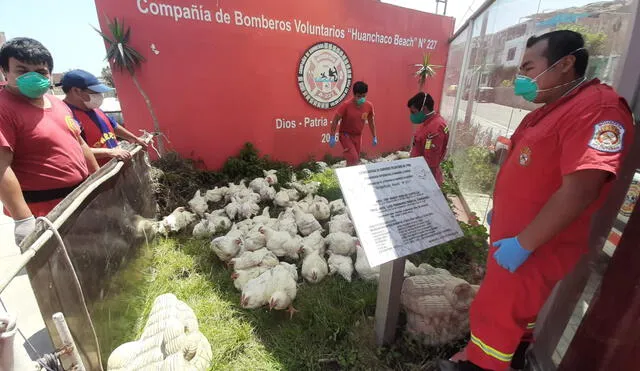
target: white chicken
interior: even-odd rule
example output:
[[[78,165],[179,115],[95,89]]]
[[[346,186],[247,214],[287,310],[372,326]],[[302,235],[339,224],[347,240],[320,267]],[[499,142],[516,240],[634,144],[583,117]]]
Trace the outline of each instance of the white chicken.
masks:
[[[269,212],[269,207],[265,207],[261,215],[256,216],[252,218],[253,222],[257,225],[258,224],[263,225],[269,223],[269,222],[271,218]]]
[[[299,277],[298,278],[298,273],[296,265],[289,263],[285,262],[281,262],[278,264],[286,269],[287,269],[294,279],[295,280],[297,281]]]
[[[249,188],[253,190],[254,192],[259,193],[262,188],[266,188],[269,187],[269,183],[263,178],[254,178],[249,184]]]
[[[258,266],[267,267],[274,267],[279,264],[278,258],[270,251],[265,248],[254,251],[247,251],[236,257],[230,260],[229,265],[234,267],[234,269],[239,270],[246,269]]]
[[[321,256],[324,256],[325,250],[325,240],[320,231],[316,231],[308,236],[303,238],[302,245],[302,251],[305,256],[310,253],[318,251]]]
[[[265,178],[264,178],[268,184],[272,186],[278,183],[277,172],[277,170],[267,170],[269,171],[263,170],[263,175],[264,173]]]
[[[301,249],[302,238],[299,236],[292,237],[288,232],[281,231],[277,231],[267,227],[260,227],[260,232],[264,234],[266,238],[266,248],[274,253],[277,257],[288,257],[292,259],[299,259],[299,253]]]
[[[282,188],[280,189],[286,191],[291,201],[298,201],[300,198],[300,194],[296,189],[290,188],[289,189],[285,188]]]
[[[380,273],[380,268],[379,266],[372,268],[369,263],[367,259],[365,251],[359,243],[356,244],[357,250],[357,255],[355,265],[355,269],[359,275],[361,277],[365,280],[378,280]]]
[[[342,214],[346,213],[347,209],[343,199],[338,199],[329,203],[330,211],[332,215],[335,215]]]
[[[279,207],[285,208],[293,206],[292,205],[292,201],[289,196],[289,193],[285,190],[279,190],[281,191],[277,192],[274,198],[274,204]]]
[[[256,215],[260,212],[260,208],[258,204],[254,202],[250,201],[247,201],[240,204],[240,207],[238,211],[238,215],[243,219],[249,219]]]
[[[280,265],[270,270],[271,278],[268,289],[271,293],[269,300],[269,305],[270,309],[282,310],[287,309],[291,318],[296,311],[292,304],[297,294],[297,285],[296,280],[287,267]]]
[[[346,214],[340,214],[335,216],[334,216],[328,224],[330,233],[343,232],[351,235],[355,235],[355,229],[353,224],[349,218]]]
[[[303,261],[301,269],[301,274],[308,282],[313,283],[317,283],[323,280],[327,276],[329,269],[326,261],[320,254],[317,250],[307,254]]]
[[[314,203],[311,207],[309,212],[319,221],[324,221],[329,219],[331,215],[329,205],[324,203],[318,202],[314,202]]]
[[[271,269],[271,267],[263,266],[256,266],[249,268],[245,269],[235,270],[231,277],[233,280],[234,286],[237,290],[242,291],[245,285],[251,280],[257,277],[263,273]]]
[[[211,227],[214,233],[219,233],[227,231],[231,228],[233,224],[230,219],[226,216],[226,212],[222,209],[220,210],[216,210],[209,214],[205,213],[205,217],[209,222]]]
[[[329,250],[334,253],[346,256],[352,256],[356,251],[356,244],[357,238],[343,232],[334,232],[336,233],[331,233],[324,239],[327,245]]]
[[[349,282],[351,282],[354,268],[352,258],[344,255],[330,253],[328,261],[328,266],[331,274],[336,274],[336,273],[342,277]]]
[[[208,206],[207,201],[202,195],[200,191],[201,190],[197,190],[194,196],[188,203],[190,209],[200,216],[203,216],[206,211],[208,210]]]
[[[230,220],[235,220],[238,215],[241,206],[234,197],[232,197],[231,202],[225,206],[224,210]]]
[[[177,207],[171,214],[164,218],[162,222],[165,226],[168,231],[173,232],[178,232],[185,228],[196,220],[196,215],[188,211],[183,207]]]
[[[329,205],[329,201],[324,197],[316,195],[316,196],[313,197],[313,203],[320,203],[324,204]]]
[[[233,225],[231,229],[234,230],[239,231],[244,235],[248,233],[254,228],[255,224],[253,220],[251,219],[247,219],[242,221],[241,221],[234,224]]]
[[[227,187],[221,187],[219,188],[217,187],[212,190],[207,190],[204,197],[207,201],[215,203],[221,202],[225,197],[230,189]]]
[[[307,195],[313,195],[317,194],[320,188],[320,182],[311,182],[304,184],[302,184],[298,182],[291,182],[289,185],[300,193],[306,196]]]
[[[268,202],[266,201],[271,201],[275,198],[277,193],[275,189],[272,187],[263,187],[259,192],[260,198],[261,196],[261,201]]]
[[[240,302],[243,308],[253,309],[261,307],[265,305],[269,302],[272,292],[270,287],[272,275],[271,272],[271,268],[261,274],[257,277],[250,280],[243,286]]]
[[[296,236],[298,233],[298,226],[296,222],[295,216],[292,209],[288,209],[279,215],[277,223],[275,229],[280,231],[287,232],[292,236]]]
[[[296,203],[295,205],[300,208],[303,212],[308,213],[309,213],[311,208],[313,204],[313,196],[311,195],[307,195],[304,199]]]
[[[260,249],[266,247],[266,238],[264,234],[259,231],[259,228],[254,228],[246,234],[244,241],[245,243],[245,250],[250,251],[255,251]]]
[[[295,221],[298,227],[299,232],[303,236],[308,236],[315,231],[323,229],[319,223],[312,214],[305,213],[298,207],[294,206],[293,211],[295,217]]]
[[[215,229],[210,224],[209,220],[207,219],[203,219],[194,226],[192,233],[193,237],[198,238],[207,238],[211,237],[215,233]],[[209,214],[204,214],[207,215]]]
[[[218,257],[222,262],[227,262],[236,256],[240,251],[244,243],[242,238],[233,236],[228,235],[215,238],[211,243],[211,247],[213,251]]]

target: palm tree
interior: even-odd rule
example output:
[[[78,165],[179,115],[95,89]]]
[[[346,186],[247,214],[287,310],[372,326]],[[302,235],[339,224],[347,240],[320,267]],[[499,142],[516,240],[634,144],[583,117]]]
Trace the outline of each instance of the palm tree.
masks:
[[[431,53],[425,53],[423,57],[422,63],[416,64],[413,66],[418,67],[418,69],[415,74],[416,78],[417,76],[420,91],[423,91],[426,83],[427,79],[436,75],[435,68],[440,68],[443,66],[435,65],[430,64]]]
[[[159,123],[149,97],[140,84],[136,75],[136,71],[146,59],[129,44],[131,33],[130,27],[125,27],[124,20],[120,21],[115,17],[112,21],[107,17],[107,24],[110,36],[94,27],[95,30],[100,34],[107,44],[107,53],[106,60],[110,62],[120,71],[124,70],[128,71],[135,85],[145,102],[152,119],[154,130],[154,136],[159,136],[157,141],[159,154],[164,156],[164,145],[160,129]]]

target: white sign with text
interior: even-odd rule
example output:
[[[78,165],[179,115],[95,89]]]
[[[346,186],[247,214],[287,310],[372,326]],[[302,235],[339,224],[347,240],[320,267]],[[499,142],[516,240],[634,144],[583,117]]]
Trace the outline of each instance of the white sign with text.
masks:
[[[439,245],[463,236],[462,232],[456,219],[435,180],[424,158],[420,157],[390,162],[376,163],[338,169],[336,173],[361,244],[372,267]]]

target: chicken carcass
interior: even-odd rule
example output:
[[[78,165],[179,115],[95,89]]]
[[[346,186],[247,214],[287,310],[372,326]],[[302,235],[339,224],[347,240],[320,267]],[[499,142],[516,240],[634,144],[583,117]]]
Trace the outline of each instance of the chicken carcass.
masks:
[[[357,250],[357,255],[355,265],[355,269],[359,275],[361,277],[365,280],[378,280],[380,273],[380,268],[379,266],[372,268],[369,263],[363,248],[359,243],[356,244]]]
[[[174,232],[178,232],[185,228],[196,220],[196,215],[188,211],[183,207],[177,207],[171,214],[164,218],[162,222],[165,226],[168,231]]]
[[[266,247],[266,238],[264,234],[259,231],[259,228],[254,228],[246,234],[246,236],[244,240],[245,244],[245,250],[250,251],[255,251],[262,248]]]
[[[313,204],[313,196],[311,195],[307,195],[304,199],[296,203],[297,207],[299,207],[303,212],[308,213],[309,213],[311,208]]]
[[[203,219],[194,226],[192,233],[193,237],[198,238],[208,238],[214,235],[216,233],[212,225],[211,227],[209,220],[207,219]],[[205,214],[206,217],[209,214]]]
[[[229,191],[229,187],[221,187],[219,188],[217,187],[212,190],[207,190],[204,197],[207,201],[215,203],[221,202],[225,197]]]
[[[295,220],[299,231],[302,236],[307,236],[314,232],[322,229],[321,225],[315,218],[312,214],[305,213],[298,207],[294,206],[293,213],[294,211]]]
[[[269,183],[263,178],[256,178],[249,183],[249,188],[253,190],[254,192],[259,193],[262,188],[266,188],[269,187]]]
[[[250,201],[246,201],[242,203],[241,202],[238,212],[239,216],[243,219],[249,219],[256,215],[260,212],[260,208],[258,204],[254,202]]]
[[[329,233],[343,232],[351,235],[355,235],[355,229],[353,224],[349,218],[346,214],[340,214],[333,217],[329,223]]]
[[[202,195],[200,191],[201,190],[197,190],[194,196],[188,203],[188,204],[192,211],[194,211],[197,215],[202,216],[203,216],[206,211],[208,211],[208,206],[207,201]]]
[[[286,191],[289,197],[290,201],[298,201],[300,198],[300,194],[296,189],[290,188],[288,189],[286,188],[282,188],[280,189]]]
[[[269,171],[263,170],[263,175],[264,173],[265,178],[264,178],[268,184],[272,186],[278,183],[277,172],[277,170],[267,170]]]
[[[307,195],[313,195],[317,194],[320,188],[320,182],[311,182],[304,184],[302,184],[298,182],[291,182],[289,185],[300,193],[306,196]]]
[[[281,191],[277,192],[274,198],[274,204],[277,206],[284,208],[290,207],[292,204],[292,202],[289,196],[289,193],[285,190],[279,190]]]
[[[259,194],[261,198],[261,201],[271,201],[275,198],[277,193],[275,189],[272,187],[265,187],[260,190]]]
[[[225,206],[224,210],[230,220],[235,220],[239,212],[241,206],[234,197],[232,197],[231,202]]]
[[[336,233],[331,233],[324,239],[330,251],[334,253],[346,256],[350,256],[354,254],[356,250],[356,244],[357,238],[343,232],[334,232]]]
[[[208,220],[212,229],[214,233],[219,233],[227,231],[232,227],[232,221],[228,218],[224,209],[214,211],[210,214],[205,214],[206,219]]]
[[[296,280],[287,267],[280,265],[270,270],[271,278],[268,291],[272,291],[269,300],[269,305],[270,309],[283,310],[287,307],[291,317],[296,311],[291,305],[297,294],[297,285]]]
[[[329,205],[331,214],[334,215],[342,214],[346,213],[347,209],[343,199],[337,199],[337,200],[330,202]]]
[[[351,282],[354,268],[352,258],[350,257],[337,254],[330,253],[328,261],[328,266],[331,274],[338,274],[342,277],[349,282]]]
[[[288,232],[292,237],[298,235],[298,226],[296,222],[295,216],[292,209],[288,209],[279,215],[275,230],[276,229],[280,231]]]
[[[322,256],[324,256],[325,250],[325,240],[320,231],[316,231],[308,236],[303,238],[302,245],[302,251],[305,256],[310,253],[317,251]]]
[[[328,273],[329,269],[326,260],[318,253],[320,252],[316,250],[307,254],[303,261],[301,271],[302,275],[308,282],[313,283],[317,283],[324,279]]]
[[[242,238],[233,236],[228,235],[215,238],[211,243],[211,248],[221,261],[226,262],[230,260],[236,256],[240,251],[244,243]]]
[[[243,308],[253,309],[261,307],[267,304],[272,294],[270,285],[271,281],[271,268],[261,274],[257,277],[250,280],[243,286],[240,302]]]

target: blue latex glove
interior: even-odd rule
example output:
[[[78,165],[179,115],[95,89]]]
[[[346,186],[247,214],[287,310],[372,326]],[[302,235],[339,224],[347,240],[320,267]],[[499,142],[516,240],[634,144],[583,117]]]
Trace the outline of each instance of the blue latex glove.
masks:
[[[336,142],[336,140],[335,135],[331,135],[330,138],[329,143],[329,145],[332,149],[335,146]]]
[[[488,225],[490,226],[492,222],[493,211],[492,209],[487,213],[486,220]]]
[[[377,137],[373,137],[373,146],[376,146],[378,144],[378,140]]]
[[[493,245],[499,249],[492,255],[499,265],[513,273],[525,262],[532,252],[523,248],[516,237],[503,239],[494,243]]]

